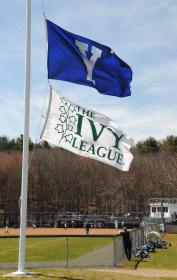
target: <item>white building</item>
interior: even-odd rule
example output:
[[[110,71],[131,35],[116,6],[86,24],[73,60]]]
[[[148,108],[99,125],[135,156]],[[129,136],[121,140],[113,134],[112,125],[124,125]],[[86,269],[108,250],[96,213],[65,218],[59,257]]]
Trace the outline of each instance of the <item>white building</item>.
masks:
[[[177,198],[151,198],[149,199],[150,213],[150,218],[156,219],[160,219],[164,218],[166,222],[175,221],[177,221]]]

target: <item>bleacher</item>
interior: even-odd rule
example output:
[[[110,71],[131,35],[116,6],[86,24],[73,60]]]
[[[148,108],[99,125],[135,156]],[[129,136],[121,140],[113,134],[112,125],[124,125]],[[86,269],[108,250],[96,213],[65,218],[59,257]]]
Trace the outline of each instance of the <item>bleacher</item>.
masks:
[[[105,212],[101,213],[95,212],[59,212],[31,212],[27,214],[27,226],[30,227],[34,224],[38,227],[64,227],[64,223],[67,223],[67,227],[84,227],[85,222],[89,222],[91,225],[91,227],[98,228],[115,228],[117,222],[120,229],[123,225],[129,227],[127,228],[139,227],[143,215],[138,213],[119,213]],[[11,213],[0,213],[0,227],[4,227],[8,220],[9,227],[19,227],[19,214]]]

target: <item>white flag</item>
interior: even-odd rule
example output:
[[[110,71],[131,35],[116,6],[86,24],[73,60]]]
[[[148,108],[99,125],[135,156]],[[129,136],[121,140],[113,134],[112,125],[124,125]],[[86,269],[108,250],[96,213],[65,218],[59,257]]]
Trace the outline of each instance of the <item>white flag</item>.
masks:
[[[76,154],[94,159],[115,167],[124,171],[128,171],[133,157],[129,150],[133,144],[133,139],[124,134],[111,119],[104,115],[94,111],[86,109],[71,102],[67,99],[58,95],[52,88],[46,120],[41,138],[53,145],[61,147]]]

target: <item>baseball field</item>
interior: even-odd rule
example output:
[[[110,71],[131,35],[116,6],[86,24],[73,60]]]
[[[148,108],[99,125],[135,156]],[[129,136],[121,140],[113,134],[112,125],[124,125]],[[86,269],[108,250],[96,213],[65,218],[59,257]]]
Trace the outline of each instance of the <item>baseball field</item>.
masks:
[[[63,228],[34,228],[36,229],[31,228],[27,228],[26,234],[30,236],[37,235],[73,235],[79,235],[86,234],[86,232],[84,228],[67,228],[66,230]],[[101,228],[97,229],[90,229],[89,234],[92,234],[97,235],[95,234],[102,235],[107,235],[105,234],[112,235],[117,234],[122,230],[118,229],[108,229]],[[11,236],[19,235],[19,229],[10,228],[8,229],[9,233],[6,236],[10,235]],[[0,231],[0,236],[5,236],[5,230],[1,228]]]
[[[130,262],[125,261],[121,266],[114,268],[107,267],[103,268],[58,268],[54,267],[46,268],[34,268],[29,270],[38,274],[30,277],[30,279],[48,279],[71,280],[118,280],[122,279],[127,280],[168,280],[177,279],[177,234],[165,235],[164,239],[169,241],[173,244],[167,249],[157,249],[152,255],[152,259],[145,259],[138,263],[134,256]],[[91,230],[88,236],[84,237],[85,233],[85,229],[52,229],[52,231],[49,235],[49,229],[28,229],[27,234],[32,236],[27,238],[26,249],[26,258],[27,262],[38,261],[45,262],[49,261],[54,263],[61,262],[66,258],[66,236],[70,234],[73,235],[68,239],[69,253],[69,260],[79,259],[83,255],[89,254],[90,252],[102,250],[102,248],[108,248],[112,242],[112,235],[117,234],[117,230],[109,230],[95,229]],[[7,263],[16,263],[18,258],[18,238],[15,237],[20,233],[16,230],[9,229],[9,234],[6,236],[11,236],[10,238],[0,238],[0,264]],[[4,279],[4,274],[15,270],[2,268],[0,271],[0,279]],[[0,230],[0,237],[4,236],[4,230]],[[102,257],[106,259],[106,252]],[[6,277],[7,280],[12,278]],[[96,235],[93,238],[92,235]],[[27,279],[26,277],[22,279]]]
[[[68,246],[68,259],[71,260],[75,259],[90,252],[96,251],[100,248],[112,243],[112,238],[111,236],[118,233],[118,230],[110,229],[91,229],[88,235],[86,234],[85,229],[75,229],[67,228],[66,230],[61,228],[27,228],[26,251],[26,261],[64,261],[66,258],[66,246]],[[1,246],[0,255],[0,262],[17,262],[18,258],[18,248],[19,238],[17,238],[19,235],[19,229],[9,229],[9,233],[5,234],[3,228],[0,231],[0,248]],[[65,237],[70,236],[67,238]]]

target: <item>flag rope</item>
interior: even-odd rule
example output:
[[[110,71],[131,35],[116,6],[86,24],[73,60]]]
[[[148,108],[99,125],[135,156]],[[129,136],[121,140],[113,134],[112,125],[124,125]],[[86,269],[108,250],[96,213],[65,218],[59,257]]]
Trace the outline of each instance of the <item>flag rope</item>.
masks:
[[[29,169],[31,164],[35,149],[39,139],[39,132],[40,130],[43,117],[44,110],[46,102],[48,91],[48,85],[50,88],[50,84],[48,80],[46,86],[45,91],[44,100],[41,111],[40,116],[40,118],[38,126],[36,135],[34,144],[30,157],[28,168]]]
[[[44,1],[45,0],[41,0],[41,7],[44,18],[46,18],[45,14]]]

